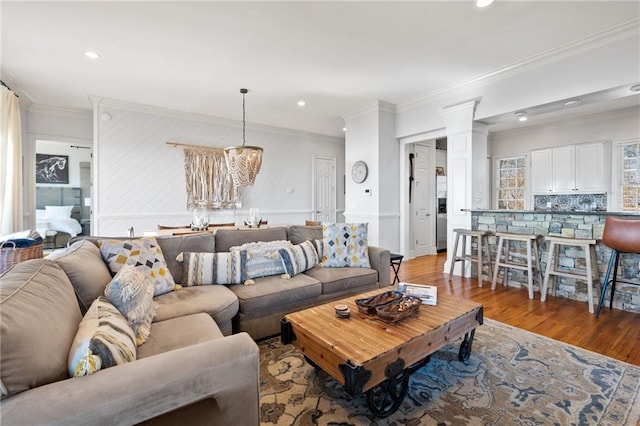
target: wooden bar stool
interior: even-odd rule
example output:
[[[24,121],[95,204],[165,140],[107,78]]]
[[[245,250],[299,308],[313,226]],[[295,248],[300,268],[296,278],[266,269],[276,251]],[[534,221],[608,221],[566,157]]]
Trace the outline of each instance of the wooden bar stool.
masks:
[[[601,290],[596,315],[597,319],[603,306],[606,292],[609,282],[612,283],[609,308],[612,308],[614,299],[616,279],[620,253],[640,253],[640,220],[634,219],[627,219],[616,217],[607,217],[603,233],[602,243],[613,250],[612,251],[607,270]],[[613,277],[611,275],[613,268]]]
[[[539,285],[542,285],[542,273],[539,258],[538,240],[543,236],[539,235],[530,235],[502,232],[495,234],[498,239],[498,245],[496,253],[496,260],[494,266],[492,284],[492,290],[495,290],[500,267],[504,268],[503,286],[507,286],[509,269],[512,268],[527,271],[529,298],[533,299],[534,295],[533,282],[535,265]],[[513,247],[509,242],[521,242],[525,244],[526,248],[526,263],[521,261],[515,261],[516,253],[512,253],[509,249]]]
[[[553,277],[553,289],[555,297],[557,289],[556,277],[561,276],[583,280],[587,282],[588,305],[590,313],[594,313],[593,290],[594,276],[595,278],[595,283],[599,285],[599,274],[597,264],[597,258],[595,250],[596,239],[581,239],[547,236],[544,239],[549,242],[548,259],[541,293],[541,302],[546,300],[549,279]],[[558,271],[559,257],[559,249],[562,245],[567,246],[580,247],[585,251],[586,266],[585,273],[581,273],[576,271]]]
[[[492,276],[492,271],[491,256],[488,243],[489,231],[472,230],[460,228],[452,230],[455,234],[455,240],[449,275],[449,280],[452,279],[455,263],[462,260],[462,273],[464,274],[467,261],[477,263],[478,267],[478,285],[482,288],[482,268],[486,262],[488,269],[488,277]],[[469,244],[472,245],[474,236],[477,239],[477,255],[467,254],[466,251],[467,237],[470,241]],[[458,245],[461,238],[462,240],[462,253],[458,257]],[[483,256],[483,250],[486,250],[486,256]]]

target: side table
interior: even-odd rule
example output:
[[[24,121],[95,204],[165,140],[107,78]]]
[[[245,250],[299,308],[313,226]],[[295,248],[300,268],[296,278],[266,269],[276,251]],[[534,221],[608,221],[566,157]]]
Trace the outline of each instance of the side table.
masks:
[[[399,278],[398,275],[401,264],[403,259],[403,255],[400,254],[390,253],[390,263],[395,275],[392,285],[394,285],[399,282]]]

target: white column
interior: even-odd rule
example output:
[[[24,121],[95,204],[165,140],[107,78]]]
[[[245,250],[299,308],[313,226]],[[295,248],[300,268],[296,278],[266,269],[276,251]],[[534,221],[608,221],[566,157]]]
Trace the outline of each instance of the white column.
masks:
[[[448,271],[452,260],[454,239],[453,228],[471,228],[471,213],[461,209],[486,208],[489,204],[489,162],[487,158],[487,135],[486,126],[473,122],[477,100],[473,100],[464,103],[445,108],[441,111],[446,127],[448,144],[447,145],[447,187],[448,200],[447,221],[448,236],[447,259],[444,270]],[[461,271],[461,263],[457,264],[454,270],[454,274],[470,277],[471,271],[471,265],[467,261],[467,271]],[[471,250],[468,244],[467,251]]]
[[[399,189],[400,185],[399,160],[399,144],[395,138],[395,105],[378,100],[376,103],[358,112],[345,116],[346,131],[345,142],[345,220],[349,222],[367,222],[369,231],[369,244],[387,248],[393,251],[399,251]],[[363,183],[355,183],[350,174],[355,161],[364,161],[368,167],[368,175]]]

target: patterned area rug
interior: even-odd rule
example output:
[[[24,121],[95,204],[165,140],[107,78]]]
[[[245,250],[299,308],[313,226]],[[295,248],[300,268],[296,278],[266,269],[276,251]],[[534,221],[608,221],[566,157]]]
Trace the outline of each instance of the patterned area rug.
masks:
[[[261,342],[261,421],[266,425],[562,425],[637,425],[640,419],[640,367],[625,363],[485,318],[485,324],[477,329],[470,358],[466,363],[458,361],[459,341],[433,354],[429,362],[411,376],[409,391],[398,411],[382,420],[369,413],[364,396],[352,399],[343,390],[341,385],[321,370],[314,369],[292,345],[282,345],[278,337]]]

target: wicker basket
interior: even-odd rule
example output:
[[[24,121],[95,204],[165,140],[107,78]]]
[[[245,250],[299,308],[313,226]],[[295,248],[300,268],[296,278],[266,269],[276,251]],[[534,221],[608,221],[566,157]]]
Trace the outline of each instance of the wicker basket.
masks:
[[[0,248],[0,273],[4,272],[14,265],[25,260],[41,258],[43,257],[43,243],[24,248],[16,248],[14,243],[10,242],[6,242],[4,247]],[[13,247],[7,247],[8,244],[13,244]]]
[[[422,302],[419,298],[412,296],[404,296],[391,302],[377,307],[376,310],[376,314],[384,321],[393,323],[415,314],[419,309]]]
[[[372,315],[376,315],[376,308],[382,305],[389,303],[402,297],[403,295],[402,293],[395,291],[388,291],[368,298],[356,299],[355,302],[359,311],[362,313]]]

